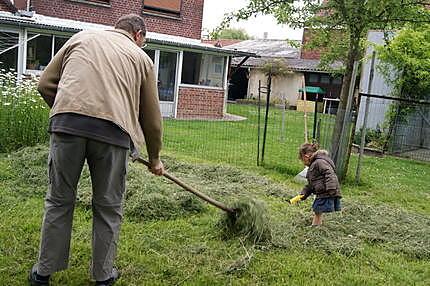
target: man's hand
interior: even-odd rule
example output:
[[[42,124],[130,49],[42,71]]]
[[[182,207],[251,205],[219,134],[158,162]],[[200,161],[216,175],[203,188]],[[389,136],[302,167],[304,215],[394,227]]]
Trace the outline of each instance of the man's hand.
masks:
[[[158,176],[162,176],[164,173],[164,167],[163,163],[159,160],[155,161],[150,163],[151,166],[149,167],[149,171]]]

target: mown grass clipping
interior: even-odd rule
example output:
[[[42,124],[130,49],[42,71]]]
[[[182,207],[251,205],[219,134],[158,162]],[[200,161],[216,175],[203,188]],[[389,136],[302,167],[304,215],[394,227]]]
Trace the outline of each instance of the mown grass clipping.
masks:
[[[221,228],[224,238],[242,237],[251,242],[256,243],[270,241],[271,237],[271,230],[268,216],[265,204],[263,202],[253,199],[243,199],[234,203],[232,206],[234,213],[225,213],[221,220],[219,221],[218,226]]]
[[[232,208],[239,208],[241,212],[236,221],[230,221],[224,212],[220,211],[221,217],[213,216],[214,208],[166,179],[151,175],[144,165],[129,162],[129,166],[124,210],[126,219],[135,221],[162,220],[172,220],[189,216],[209,216],[215,228],[212,234],[216,236],[220,233],[226,238],[234,237],[256,241],[271,241],[264,245],[264,249],[314,249],[325,253],[346,256],[355,256],[363,252],[367,246],[375,246],[394,253],[417,259],[430,259],[430,219],[428,215],[393,206],[388,203],[356,200],[345,191],[342,200],[342,212],[324,215],[323,224],[320,228],[309,227],[313,215],[311,207],[312,198],[293,206],[288,204],[286,200],[299,192],[263,177],[235,168],[221,165],[201,164],[193,164],[164,157],[164,161],[168,171],[197,189]],[[20,150],[4,156],[1,160],[0,178],[7,191],[4,196],[18,197],[25,200],[26,197],[44,197],[48,186],[47,167],[48,146],[38,146]],[[78,207],[91,210],[91,185],[89,171],[85,167],[78,187]]]

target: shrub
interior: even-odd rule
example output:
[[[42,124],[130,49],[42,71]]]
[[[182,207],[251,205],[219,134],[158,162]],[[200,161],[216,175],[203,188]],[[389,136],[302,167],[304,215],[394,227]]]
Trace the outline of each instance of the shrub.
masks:
[[[365,147],[369,147],[378,149],[383,150],[384,147],[387,139],[387,136],[379,126],[377,126],[376,129],[368,128],[366,128],[365,143]],[[354,138],[354,143],[359,145],[361,141],[362,131],[363,128],[360,128],[358,132],[355,133]]]

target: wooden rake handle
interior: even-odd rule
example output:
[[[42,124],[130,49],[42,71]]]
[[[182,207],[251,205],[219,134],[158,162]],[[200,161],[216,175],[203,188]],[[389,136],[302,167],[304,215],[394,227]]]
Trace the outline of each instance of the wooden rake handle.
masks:
[[[222,210],[230,213],[234,213],[235,211],[231,208],[228,207],[222,203],[193,188],[174,176],[165,171],[164,170],[163,176],[167,178],[183,188],[185,190],[192,193],[210,204]],[[138,157],[133,161],[137,161],[147,166],[147,167],[151,167],[150,163],[146,160],[140,157]]]

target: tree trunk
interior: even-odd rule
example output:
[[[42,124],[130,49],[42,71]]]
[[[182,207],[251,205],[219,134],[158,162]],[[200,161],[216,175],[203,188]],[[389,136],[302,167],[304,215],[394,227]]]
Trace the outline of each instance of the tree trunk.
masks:
[[[337,168],[337,172],[340,180],[344,180],[348,166],[347,164],[340,164],[344,159],[348,164],[350,154],[347,152],[342,152],[345,154],[339,154],[340,143],[342,136],[342,128],[344,123],[346,110],[348,99],[349,88],[352,81],[352,76],[354,63],[359,57],[359,37],[351,36],[346,68],[341,90],[339,107],[337,113],[332,138],[331,154]],[[348,136],[348,146],[350,139]],[[348,132],[345,129],[344,132]],[[344,148],[347,150],[350,148]],[[343,158],[346,156],[348,158]]]

